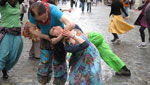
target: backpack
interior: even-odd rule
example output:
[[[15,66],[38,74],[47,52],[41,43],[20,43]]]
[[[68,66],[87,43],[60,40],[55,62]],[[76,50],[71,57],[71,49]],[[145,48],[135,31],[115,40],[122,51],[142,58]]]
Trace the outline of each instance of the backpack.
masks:
[[[129,0],[124,0],[124,3],[127,4],[129,3]]]

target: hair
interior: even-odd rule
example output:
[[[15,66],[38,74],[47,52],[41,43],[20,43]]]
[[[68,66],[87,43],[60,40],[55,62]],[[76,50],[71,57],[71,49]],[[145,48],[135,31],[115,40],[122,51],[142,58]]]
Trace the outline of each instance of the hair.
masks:
[[[0,6],[4,6],[7,1],[8,0],[0,0]]]
[[[121,2],[121,0],[112,0],[112,3],[117,2]]]
[[[65,61],[67,52],[65,51],[63,42],[61,41],[59,42],[58,43],[54,45],[54,59],[60,63],[60,64],[64,62]]]
[[[16,3],[19,1],[19,5],[20,4],[25,0],[14,0],[15,1],[9,0],[0,0],[0,6],[4,6],[6,3],[7,2],[13,7],[15,7]]]
[[[58,42],[58,43],[54,45],[54,50],[53,48],[54,52],[54,59],[60,63],[60,64],[64,62],[65,61],[67,52],[65,51],[63,41],[62,43],[63,38],[62,40]],[[56,36],[53,36],[49,34],[49,37],[52,38],[56,38]]]
[[[47,2],[51,4],[57,5],[55,3],[55,0],[48,0]]]
[[[29,8],[32,16],[35,17],[36,15],[35,16],[35,11],[33,11],[34,8],[39,16],[45,13],[46,13],[46,5],[45,7],[44,3],[40,2],[36,2],[32,4],[30,8]]]

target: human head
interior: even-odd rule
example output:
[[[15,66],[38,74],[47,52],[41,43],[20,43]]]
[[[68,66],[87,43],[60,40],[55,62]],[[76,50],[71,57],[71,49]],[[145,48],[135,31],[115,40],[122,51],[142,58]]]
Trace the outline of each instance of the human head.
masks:
[[[59,26],[55,26],[51,28],[49,32],[50,35],[52,36],[56,36],[57,37],[63,32],[63,28]]]
[[[35,20],[45,23],[48,19],[48,14],[46,6],[44,5],[45,4],[39,1],[34,3],[33,3],[30,8],[31,12],[31,14],[35,19]]]

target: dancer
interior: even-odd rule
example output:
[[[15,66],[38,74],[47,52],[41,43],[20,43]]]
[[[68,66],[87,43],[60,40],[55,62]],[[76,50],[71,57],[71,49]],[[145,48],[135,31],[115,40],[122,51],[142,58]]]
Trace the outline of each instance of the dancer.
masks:
[[[90,33],[85,33],[90,41],[91,42],[95,45],[99,52],[101,56],[101,58],[105,61],[107,65],[111,67],[116,73],[116,75],[123,76],[131,76],[131,72],[130,71],[127,67],[125,63],[114,53],[112,51],[107,44],[104,38],[100,33],[96,32],[88,32]],[[75,25],[74,29],[79,29],[83,34],[83,32],[79,26],[77,25]],[[61,31],[57,31],[57,34],[54,35],[56,35],[61,33],[63,31],[59,30]],[[56,26],[58,27],[52,27],[55,29],[60,29],[60,27]],[[72,56],[70,54],[69,57],[66,58],[69,58]],[[70,61],[69,59],[67,59],[71,62],[71,58]]]
[[[65,49],[67,52],[71,52],[72,54],[70,61],[71,71],[70,69],[69,78],[69,85],[86,85],[84,84],[93,85],[102,85],[102,81],[101,66],[100,56],[98,51],[94,45],[89,41],[85,34],[84,34],[80,31],[76,29],[71,31],[69,31],[65,29],[64,30],[59,26],[55,26],[57,27],[53,27],[50,31],[50,34],[51,36],[62,37],[62,35],[68,38],[66,39],[64,39],[65,45]]]
[[[32,34],[37,36],[41,38],[41,60],[38,71],[38,76],[39,82],[43,84],[44,85],[49,82],[53,70],[52,67],[52,62],[55,67],[56,70],[57,68],[57,64],[59,68],[60,64],[62,68],[66,68],[66,63],[67,62],[63,61],[65,63],[56,62],[55,64],[55,58],[53,56],[53,51],[50,49],[51,45],[52,44],[56,42],[54,41],[57,41],[57,38],[50,39],[48,35],[49,30],[54,26],[56,26],[57,25],[63,27],[61,28],[72,30],[72,23],[64,17],[63,13],[54,5],[43,2],[36,2],[32,4],[30,8],[31,10],[30,19],[30,27],[29,29]],[[56,81],[61,81],[61,84],[64,84],[67,77],[67,70],[65,69],[63,70],[58,70],[60,71],[54,74],[54,84],[59,82],[55,82]],[[41,33],[35,30],[35,29],[37,25],[40,29]],[[65,22],[65,28],[64,26],[63,22],[64,24]],[[53,62],[53,57],[54,59],[54,61]],[[50,43],[51,41],[51,44]]]
[[[24,1],[22,0],[0,0],[0,11],[2,16],[0,26],[0,72],[1,70],[3,74],[3,78],[6,79],[8,79],[8,75],[7,72],[12,69],[19,59],[20,56],[22,51],[23,45],[23,43],[21,35],[21,28],[20,17],[20,13],[19,4],[20,4]]]
[[[142,42],[136,47],[141,48],[147,48],[147,46],[145,40],[145,35],[144,31],[148,25],[147,25],[144,13],[145,13],[145,10],[147,6],[150,1],[148,0],[146,0],[146,3],[139,7],[135,9],[135,11],[142,10],[142,11],[138,17],[134,24],[137,25],[141,26],[139,30],[141,38],[141,40]],[[149,37],[149,43],[150,41],[150,30],[148,27]]]
[[[112,15],[112,18],[109,25],[109,32],[111,32],[113,34],[114,38],[114,39],[110,41],[114,43],[115,42],[119,42],[120,41],[118,35],[116,34],[121,34],[125,33],[134,28],[134,26],[127,24],[124,20],[121,14],[121,10],[125,13],[127,20],[129,17],[127,13],[126,13],[123,7],[123,5],[121,1],[119,0],[112,0],[112,2],[110,16]]]

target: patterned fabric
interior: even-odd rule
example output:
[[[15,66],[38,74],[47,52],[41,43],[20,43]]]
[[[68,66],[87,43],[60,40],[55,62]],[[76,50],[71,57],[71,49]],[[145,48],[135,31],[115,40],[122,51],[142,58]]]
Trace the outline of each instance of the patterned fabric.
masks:
[[[55,60],[54,59],[52,56],[53,55],[53,51],[43,50],[41,50],[41,62],[40,62],[37,75],[38,75],[38,79],[40,83],[48,83],[50,81],[52,73],[53,70],[54,72],[54,83],[57,85],[62,85],[66,82],[67,76],[67,68],[66,61],[63,62],[65,63],[61,63],[61,64]],[[53,63],[53,67],[52,69],[52,65]],[[58,81],[60,82],[57,82]]]
[[[80,32],[78,32],[77,35],[81,37],[89,43],[89,47],[79,52],[76,52],[80,54],[80,55],[73,56],[76,58],[80,58],[73,64],[75,65],[72,65],[69,76],[69,85],[102,85],[102,81],[101,68],[101,61],[99,53],[95,46],[91,43],[85,35]],[[73,57],[72,59],[74,59]],[[71,61],[70,63],[72,63]]]
[[[112,17],[111,21],[109,25],[109,32],[119,34],[123,34],[134,28],[134,26],[130,25],[124,21],[123,17],[121,16],[123,15],[112,15]]]
[[[0,25],[0,41],[3,39],[6,33],[10,33],[14,35],[21,35],[21,28],[19,27],[13,28],[9,28],[1,27]]]
[[[37,36],[30,33],[29,29],[30,27],[29,28],[30,23],[31,22],[27,21],[24,26],[23,32],[22,33],[25,38],[29,37],[27,38],[34,40],[32,41],[37,42],[38,41],[39,42],[40,41],[40,37],[37,37]],[[40,32],[40,29],[38,28],[36,28],[36,31]]]

